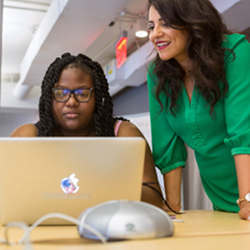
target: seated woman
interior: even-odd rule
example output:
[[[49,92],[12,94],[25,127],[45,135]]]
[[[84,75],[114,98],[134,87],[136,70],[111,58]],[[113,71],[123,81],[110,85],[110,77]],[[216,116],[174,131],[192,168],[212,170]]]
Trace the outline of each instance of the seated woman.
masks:
[[[108,91],[108,84],[100,64],[81,54],[74,56],[68,53],[64,53],[61,57],[56,59],[49,67],[44,77],[42,84],[42,90],[39,105],[39,112],[40,120],[35,124],[25,124],[15,130],[10,136],[18,137],[55,136],[92,136],[106,136],[129,137],[144,137],[137,127],[128,121],[122,118],[113,118],[113,103]],[[154,166],[149,146],[147,144],[146,149],[144,172],[143,181],[145,184],[142,189],[142,200],[153,204],[166,210],[168,210],[164,201],[163,201]]]

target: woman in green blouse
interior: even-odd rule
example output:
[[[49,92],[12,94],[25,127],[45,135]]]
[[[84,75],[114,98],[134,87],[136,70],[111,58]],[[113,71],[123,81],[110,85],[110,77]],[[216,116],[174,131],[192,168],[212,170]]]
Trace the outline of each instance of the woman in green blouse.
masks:
[[[186,160],[186,149],[184,143],[194,150],[204,188],[213,205],[215,210],[238,212],[241,218],[250,220],[250,45],[242,34],[231,34],[223,23],[219,14],[209,0],[149,0],[148,27],[150,34],[150,39],[157,51],[157,56],[154,62],[149,66],[148,79],[149,96],[152,136],[153,154],[155,163],[164,175],[167,199],[174,209],[180,209],[180,194],[181,172]]]

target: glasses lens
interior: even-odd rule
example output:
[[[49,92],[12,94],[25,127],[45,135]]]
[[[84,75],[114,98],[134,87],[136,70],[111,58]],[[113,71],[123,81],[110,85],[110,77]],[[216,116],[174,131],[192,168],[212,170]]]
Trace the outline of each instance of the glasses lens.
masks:
[[[55,100],[59,102],[63,102],[67,101],[68,98],[70,94],[70,91],[67,89],[54,88],[53,91],[54,96]]]
[[[82,89],[78,89],[74,90],[74,95],[76,99],[80,102],[88,102],[91,92],[91,89],[83,88]]]
[[[92,89],[90,88],[83,88],[71,90],[62,88],[54,88],[53,90],[53,94],[56,101],[61,102],[66,102],[69,100],[71,93],[73,94],[75,99],[79,102],[88,102],[91,94]]]

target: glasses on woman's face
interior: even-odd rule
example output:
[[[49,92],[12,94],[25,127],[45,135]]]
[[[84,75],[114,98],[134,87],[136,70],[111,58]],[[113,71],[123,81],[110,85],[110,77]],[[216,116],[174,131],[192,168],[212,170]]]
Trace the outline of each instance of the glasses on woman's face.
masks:
[[[77,101],[81,103],[85,103],[89,101],[93,90],[93,88],[80,88],[71,90],[66,88],[58,87],[52,89],[53,96],[55,100],[55,101],[65,103],[69,100],[72,94]]]

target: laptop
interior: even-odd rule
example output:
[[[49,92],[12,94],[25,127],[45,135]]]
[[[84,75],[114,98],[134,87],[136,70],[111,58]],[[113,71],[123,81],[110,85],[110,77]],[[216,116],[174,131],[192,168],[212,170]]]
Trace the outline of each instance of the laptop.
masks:
[[[0,224],[4,224],[15,221],[20,221],[30,224],[34,223],[37,219],[48,213],[56,212],[66,214],[76,218],[87,208],[109,200],[140,200],[144,161],[145,151],[145,142],[142,138],[128,137],[116,138],[118,137],[68,138],[70,137],[54,138],[49,137],[45,138],[0,138]],[[43,223],[48,224],[68,224],[64,221],[59,219],[52,219]]]

